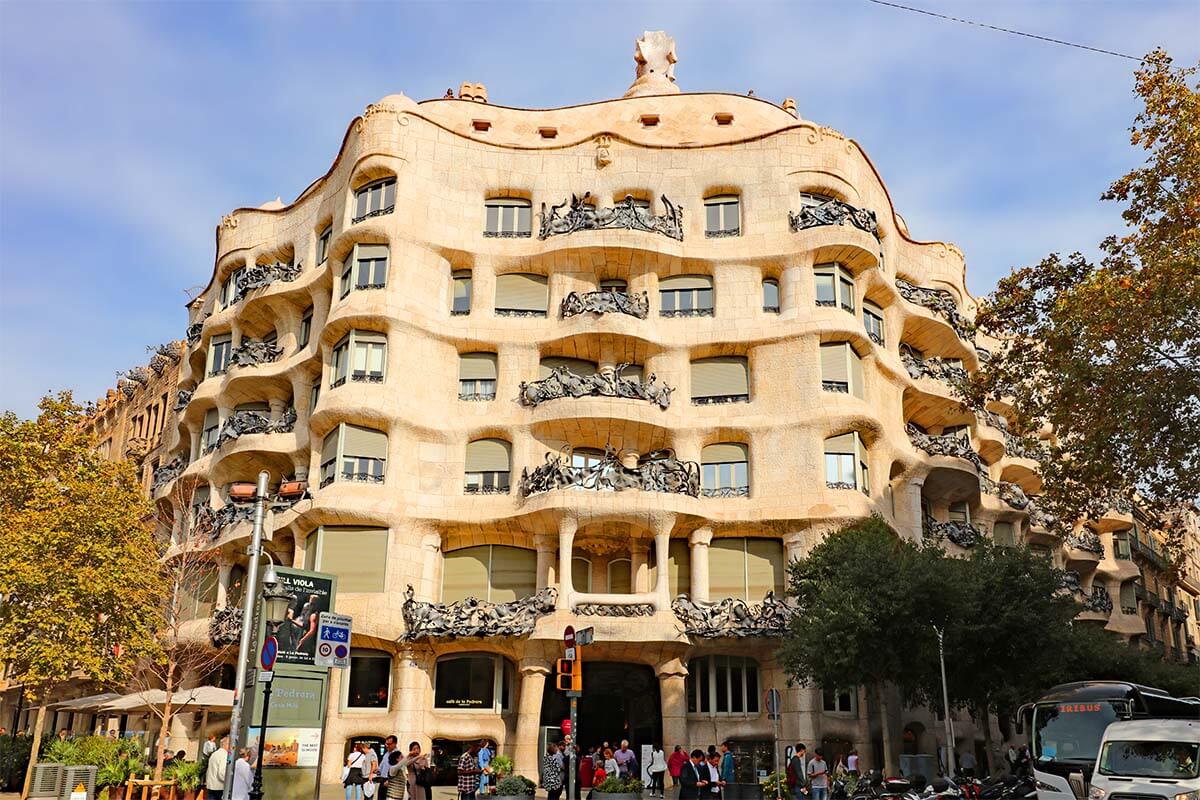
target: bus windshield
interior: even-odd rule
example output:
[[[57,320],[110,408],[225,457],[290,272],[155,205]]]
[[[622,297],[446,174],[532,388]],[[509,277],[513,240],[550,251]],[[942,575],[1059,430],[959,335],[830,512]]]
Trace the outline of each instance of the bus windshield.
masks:
[[[1097,757],[1105,729],[1112,722],[1117,720],[1125,704],[1108,701],[1093,701],[1089,702],[1072,702],[1038,705],[1035,710],[1033,729],[1033,746],[1035,758],[1040,761],[1072,761],[1093,762]]]
[[[1200,745],[1193,742],[1149,741],[1110,741],[1105,744],[1098,770],[1104,775],[1158,779],[1194,779],[1200,776]]]

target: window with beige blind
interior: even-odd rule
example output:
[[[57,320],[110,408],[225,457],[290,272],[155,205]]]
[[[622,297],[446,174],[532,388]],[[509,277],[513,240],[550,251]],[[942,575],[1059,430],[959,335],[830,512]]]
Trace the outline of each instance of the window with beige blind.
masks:
[[[472,298],[472,273],[468,269],[452,272],[452,286],[453,290],[451,314],[455,316],[469,315],[470,311]]]
[[[816,289],[816,305],[823,307],[833,307],[840,306],[844,310],[850,313],[855,313],[855,285],[852,273],[844,267],[836,263],[818,265],[814,267],[814,274]]]
[[[563,368],[579,376],[586,377],[595,374],[598,370],[598,365],[594,362],[582,359],[559,357],[544,357],[540,360],[538,379],[542,380],[549,377],[556,369]]]
[[[497,316],[536,317],[546,317],[548,302],[548,282],[546,276],[526,273],[510,273],[497,276],[495,295],[495,312]]]
[[[219,411],[217,408],[212,408],[206,412],[203,423],[201,441],[201,454],[206,453],[215,448],[219,437],[220,428]]]
[[[705,234],[707,238],[719,238],[739,236],[741,232],[740,196],[727,194],[710,196],[704,200],[705,214]]]
[[[867,462],[867,450],[858,432],[850,432],[826,439],[824,445],[826,480],[827,487],[833,489],[858,489],[869,496],[869,472]]]
[[[317,242],[317,249],[316,256],[318,265],[324,264],[328,258],[329,246],[332,235],[332,224],[325,227],[319,235]]]
[[[993,539],[995,544],[1003,546],[1015,546],[1014,528],[1012,522],[1002,521],[996,521],[993,526]]]
[[[733,356],[698,359],[691,362],[691,390],[692,402],[697,405],[739,402],[749,402],[749,390],[748,362],[746,358]]]
[[[382,483],[385,476],[388,440],[385,432],[346,423],[342,423],[325,437],[322,447],[320,471],[322,488],[336,480]]]
[[[574,591],[588,593],[592,592],[592,566],[589,559],[581,557],[572,557],[572,584]]]
[[[820,344],[822,391],[847,393],[859,398],[864,398],[863,375],[861,360],[854,348],[847,342],[834,342]]]
[[[334,574],[337,578],[337,593],[383,592],[385,588],[385,571],[388,560],[388,529],[374,527],[322,526],[307,540],[305,560],[307,569]]]
[[[631,569],[631,559],[623,558],[610,559],[607,565],[608,581],[608,594],[629,594],[633,593]]]
[[[394,211],[396,192],[396,177],[390,177],[370,183],[357,190],[355,194],[355,215],[352,220],[353,224],[372,217],[390,214]]]
[[[883,314],[882,309],[876,304],[870,301],[863,301],[863,321],[868,337],[876,344],[881,346],[885,345]]]
[[[511,457],[511,446],[509,442],[499,439],[483,439],[468,443],[466,450],[464,493],[469,494],[508,494],[510,487]]]
[[[537,589],[537,555],[535,550],[499,545],[482,545],[448,551],[443,555],[442,602],[447,603],[455,602],[471,597],[484,602],[509,602],[534,594]]]
[[[459,385],[459,399],[466,401],[488,401],[495,400],[498,370],[496,353],[476,352],[460,354]]]
[[[383,244],[356,244],[344,264],[340,280],[340,298],[345,298],[353,290],[379,289],[386,287],[389,255],[389,247]]]
[[[353,330],[334,347],[331,358],[331,388],[339,387],[349,380],[356,382],[383,383],[387,349],[387,334],[371,331]]]
[[[690,548],[688,540],[683,538],[674,538],[669,541],[667,558],[668,572],[668,588],[669,594],[672,598],[682,595],[690,595],[691,589],[690,562]],[[658,574],[656,554],[651,546],[649,557],[650,587],[656,587]]]
[[[748,462],[748,448],[742,443],[718,443],[703,447],[701,458],[701,495],[707,497],[749,497]]]
[[[709,547],[709,597],[714,600],[736,598],[751,602],[760,602],[768,592],[773,592],[776,597],[782,597],[784,585],[784,554],[782,542],[776,539],[758,538],[714,538]]]
[[[971,520],[969,504],[965,501],[954,501],[949,504],[948,511],[948,519],[952,522],[970,523]]]
[[[231,339],[231,334],[212,336],[209,346],[209,356],[207,375],[212,376],[225,374],[228,368],[232,348]]]
[[[528,199],[495,197],[486,199],[484,209],[485,213],[484,236],[494,238],[526,238],[531,236],[531,203]]]
[[[704,275],[681,275],[662,278],[659,282],[660,308],[660,316],[667,317],[714,316],[714,298],[712,277]]]

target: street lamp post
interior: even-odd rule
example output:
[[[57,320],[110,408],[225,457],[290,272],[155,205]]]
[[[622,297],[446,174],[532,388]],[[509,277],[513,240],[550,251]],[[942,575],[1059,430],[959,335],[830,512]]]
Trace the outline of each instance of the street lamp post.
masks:
[[[939,645],[939,657],[941,673],[943,701],[943,713],[944,717],[947,754],[947,764],[948,774],[954,776],[956,769],[956,756],[953,729],[948,701],[948,692],[944,654],[944,628],[939,628],[934,624],[933,628],[937,636]]]
[[[280,588],[278,578],[272,563],[264,574],[262,599],[264,616],[269,636],[273,639],[274,633],[284,621],[291,599],[290,594]],[[263,796],[262,782],[264,753],[266,741],[269,709],[273,683],[273,678],[265,682],[259,731],[259,741],[255,772],[249,795],[250,800],[262,800]]]

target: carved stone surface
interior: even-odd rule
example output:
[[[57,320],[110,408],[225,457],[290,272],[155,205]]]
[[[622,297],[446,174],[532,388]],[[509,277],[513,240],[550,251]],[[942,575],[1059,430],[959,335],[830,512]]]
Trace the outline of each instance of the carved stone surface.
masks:
[[[900,354],[901,360],[910,376],[915,380],[927,377],[952,385],[964,383],[967,379],[968,375],[966,370],[959,366],[953,365],[938,357],[920,358],[902,346]]]
[[[230,606],[215,611],[210,619],[208,632],[210,640],[213,646],[219,648],[228,647],[238,644],[240,640],[242,616],[242,609],[234,606]]]
[[[247,268],[239,275],[236,286],[236,293],[230,303],[236,302],[256,290],[267,286],[276,281],[289,282],[294,281],[302,272],[302,265],[276,263],[264,265],[254,265]]]
[[[562,366],[555,368],[547,378],[529,383],[521,382],[519,389],[519,400],[524,405],[532,407],[547,401],[560,398],[578,398],[590,396],[602,396],[645,400],[656,404],[663,409],[669,408],[673,388],[657,383],[656,374],[652,373],[646,382],[621,377],[621,373],[630,364],[622,362],[612,370],[603,370],[591,375],[581,376]]]
[[[563,299],[560,306],[560,315],[565,318],[586,313],[604,314],[613,313],[621,313],[641,319],[645,319],[649,312],[648,294],[644,291],[636,295],[618,290],[601,290],[587,293],[570,292]]]
[[[789,223],[792,231],[797,232],[811,228],[832,225],[842,226],[848,224],[870,234],[878,240],[879,236],[877,219],[874,211],[858,208],[840,200],[832,199],[816,206],[803,207],[799,212],[789,212]]]
[[[156,489],[167,483],[176,479],[183,471],[186,467],[187,463],[182,456],[178,456],[170,462],[155,469],[152,476],[152,487]]]
[[[193,390],[178,389],[176,395],[175,402],[173,407],[175,412],[179,412],[183,411],[191,400],[193,394]]]
[[[979,528],[968,522],[957,520],[953,520],[942,522],[925,517],[924,528],[927,536],[939,539],[944,538],[961,547],[967,548],[975,546],[983,536]]]
[[[222,427],[216,444],[217,448],[223,447],[227,442],[235,440],[244,435],[292,432],[297,419],[295,408],[288,408],[278,420],[271,420],[267,414],[255,411],[237,411],[229,416]]]
[[[980,456],[972,448],[969,441],[962,437],[956,435],[944,436],[934,436],[921,431],[911,424],[907,424],[906,430],[913,446],[932,455],[947,456],[961,458],[971,462],[981,474],[985,473],[986,469]]]
[[[582,616],[629,617],[651,616],[656,612],[652,603],[629,603],[615,604],[593,603],[582,603],[573,607],[573,613]]]
[[[231,351],[229,361],[229,367],[247,367],[276,361],[283,353],[282,347],[273,342],[249,339],[243,339],[239,346]]]
[[[576,487],[595,490],[620,491],[631,489],[656,492],[686,494],[697,498],[700,490],[700,468],[697,463],[679,461],[670,449],[654,451],[640,457],[635,468],[622,465],[618,451],[606,446],[606,452],[598,463],[585,467],[576,467],[571,464],[570,457],[561,454],[547,453],[545,463],[531,471],[527,468],[523,469],[519,485],[519,493],[524,497],[565,487]]]
[[[897,277],[894,284],[902,297],[909,302],[926,308],[945,319],[948,323],[962,339],[973,343],[975,336],[974,326],[960,312],[952,294],[945,290],[917,286]]]
[[[572,194],[571,198],[551,207],[548,214],[545,202],[539,215],[541,220],[539,238],[544,240],[552,236],[568,234],[583,230],[624,229],[656,233],[681,241],[683,237],[682,207],[675,206],[665,195],[660,196],[666,210],[663,215],[653,216],[646,209],[637,207],[631,194],[610,208],[597,208],[588,201],[591,193],[585,193],[582,197]]]
[[[1083,530],[1076,534],[1069,535],[1065,539],[1065,543],[1067,547],[1085,551],[1101,555],[1104,553],[1104,546],[1098,535],[1091,531]]]
[[[517,636],[527,636],[532,633],[539,618],[554,612],[558,592],[552,587],[543,588],[533,595],[506,603],[491,603],[469,598],[450,604],[432,603],[416,601],[411,583],[406,589],[402,612],[406,629],[400,639]]]
[[[634,58],[636,66],[635,81],[625,93],[625,97],[655,94],[679,93],[679,89],[675,84],[674,67],[677,59],[674,39],[664,31],[645,31],[641,39],[636,40]]]
[[[684,595],[678,596],[672,604],[672,609],[688,635],[706,639],[758,637],[782,637],[786,632],[789,621],[795,612],[794,608],[783,600],[776,598],[773,592],[768,592],[761,603],[750,604],[739,598],[728,598],[714,602],[696,602]]]

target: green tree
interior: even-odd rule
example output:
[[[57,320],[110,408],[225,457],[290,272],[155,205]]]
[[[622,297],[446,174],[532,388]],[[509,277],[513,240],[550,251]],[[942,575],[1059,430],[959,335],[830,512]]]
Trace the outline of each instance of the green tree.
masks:
[[[1055,683],[1082,680],[1124,680],[1163,689],[1177,696],[1200,696],[1200,671],[1194,666],[1163,661],[1160,650],[1144,650],[1093,624],[1076,623],[1068,633],[1069,647],[1062,661]]]
[[[145,564],[159,555],[146,520],[149,511],[131,464],[110,462],[96,453],[84,423],[86,415],[67,393],[42,398],[36,420],[22,420],[10,411],[0,416],[0,598],[0,657],[31,700],[43,699],[57,686],[76,678],[112,685],[123,680],[136,659],[156,649],[154,621],[159,618],[162,594],[159,575]],[[47,711],[42,705],[36,719],[30,763],[34,765]]]
[[[966,393],[968,404],[978,407],[989,399],[1010,398],[1016,411],[1018,431],[1031,432],[1049,423],[1057,435],[1041,462],[1046,487],[1042,502],[1062,519],[1080,519],[1101,512],[1115,496],[1131,499],[1135,493],[1159,511],[1200,496],[1200,328],[1195,323],[1200,314],[1200,84],[1194,83],[1197,68],[1176,69],[1167,53],[1157,50],[1149,54],[1135,75],[1135,90],[1145,105],[1131,127],[1131,144],[1146,151],[1146,163],[1115,181],[1101,198],[1123,204],[1127,233],[1108,237],[1099,245],[1103,256],[1097,264],[1078,253],[1065,257],[1053,253],[1036,266],[1017,269],[982,303],[976,321],[980,330],[1007,343],[974,375]]]

